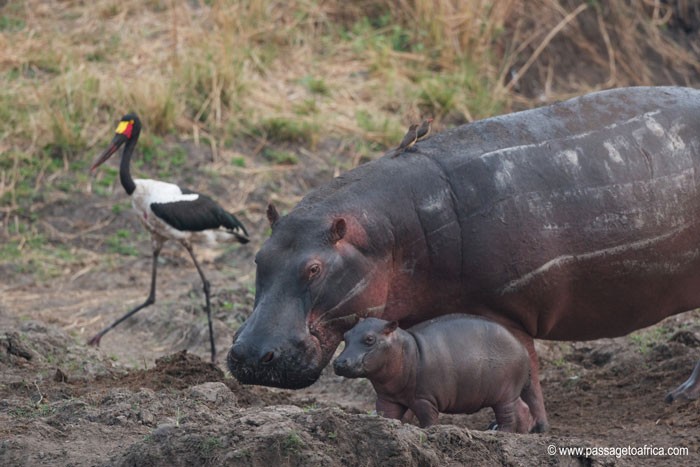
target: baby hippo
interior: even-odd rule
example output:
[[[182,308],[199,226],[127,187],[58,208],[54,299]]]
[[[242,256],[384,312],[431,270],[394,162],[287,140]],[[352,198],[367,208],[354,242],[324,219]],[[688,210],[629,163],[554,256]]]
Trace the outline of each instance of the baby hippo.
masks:
[[[534,423],[528,407],[520,397],[530,382],[529,359],[526,350],[512,334],[499,324],[479,317],[453,313],[417,325],[407,330],[398,329],[396,321],[390,322],[374,318],[362,319],[354,328],[344,334],[345,348],[334,363],[335,374],[350,378],[367,377],[377,393],[376,411],[386,417],[409,421],[408,408],[417,416],[421,427],[429,427],[437,422],[439,413],[473,413],[484,407],[493,407],[498,430],[527,433]]]

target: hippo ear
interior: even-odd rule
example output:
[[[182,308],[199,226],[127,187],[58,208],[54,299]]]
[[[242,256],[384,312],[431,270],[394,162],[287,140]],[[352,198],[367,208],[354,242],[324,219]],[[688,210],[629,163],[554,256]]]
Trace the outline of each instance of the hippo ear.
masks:
[[[390,334],[396,330],[398,326],[398,322],[396,321],[392,321],[387,323],[384,327],[382,331],[382,333],[386,335]]]
[[[347,228],[346,222],[344,218],[338,218],[334,219],[330,230],[330,234],[331,242],[335,243],[342,239],[345,236]]]
[[[277,210],[273,204],[269,203],[267,207],[267,212],[266,210],[267,217],[271,227],[274,227],[274,225],[279,219],[279,214]]]

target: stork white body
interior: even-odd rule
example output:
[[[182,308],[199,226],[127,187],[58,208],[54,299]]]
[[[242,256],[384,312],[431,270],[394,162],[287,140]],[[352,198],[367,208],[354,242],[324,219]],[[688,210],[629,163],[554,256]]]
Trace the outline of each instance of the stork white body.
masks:
[[[135,179],[136,188],[132,195],[132,205],[144,225],[152,234],[156,234],[167,239],[180,240],[190,240],[193,232],[176,229],[160,218],[152,211],[151,206],[153,203],[164,204],[184,201],[189,202],[195,201],[199,198],[199,194],[192,193],[188,194],[183,193],[180,187],[174,184],[150,179]]]
[[[238,240],[230,231],[222,227],[199,230],[199,226],[193,225],[188,229],[179,229],[174,227],[155,213],[152,208],[153,205],[177,205],[174,211],[179,210],[184,213],[191,210],[201,210],[207,207],[199,193],[185,192],[177,185],[152,179],[135,179],[136,188],[132,195],[132,205],[145,227],[148,231],[165,239],[202,243],[212,246],[219,243],[231,242]],[[214,210],[218,206],[208,206]]]

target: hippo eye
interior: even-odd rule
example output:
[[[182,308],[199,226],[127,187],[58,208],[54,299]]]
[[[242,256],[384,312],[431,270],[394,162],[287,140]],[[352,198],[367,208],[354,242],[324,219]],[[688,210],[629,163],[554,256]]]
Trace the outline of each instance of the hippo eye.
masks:
[[[314,278],[315,277],[319,274],[321,270],[321,266],[317,263],[312,263],[308,268],[308,276],[309,280]]]
[[[376,339],[375,336],[371,335],[369,335],[364,338],[365,345],[372,345],[374,344]]]

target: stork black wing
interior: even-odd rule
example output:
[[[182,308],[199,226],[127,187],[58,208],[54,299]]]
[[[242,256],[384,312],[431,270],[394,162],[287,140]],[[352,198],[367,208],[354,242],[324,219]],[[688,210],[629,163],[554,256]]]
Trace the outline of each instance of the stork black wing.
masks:
[[[187,200],[164,203],[152,203],[150,207],[154,214],[174,228],[183,231],[200,231],[222,227],[234,231],[241,230],[247,237],[247,232],[245,228],[235,216],[227,212],[217,203],[206,195],[198,194],[198,198],[191,201]],[[195,194],[188,190],[183,190],[183,194]]]

